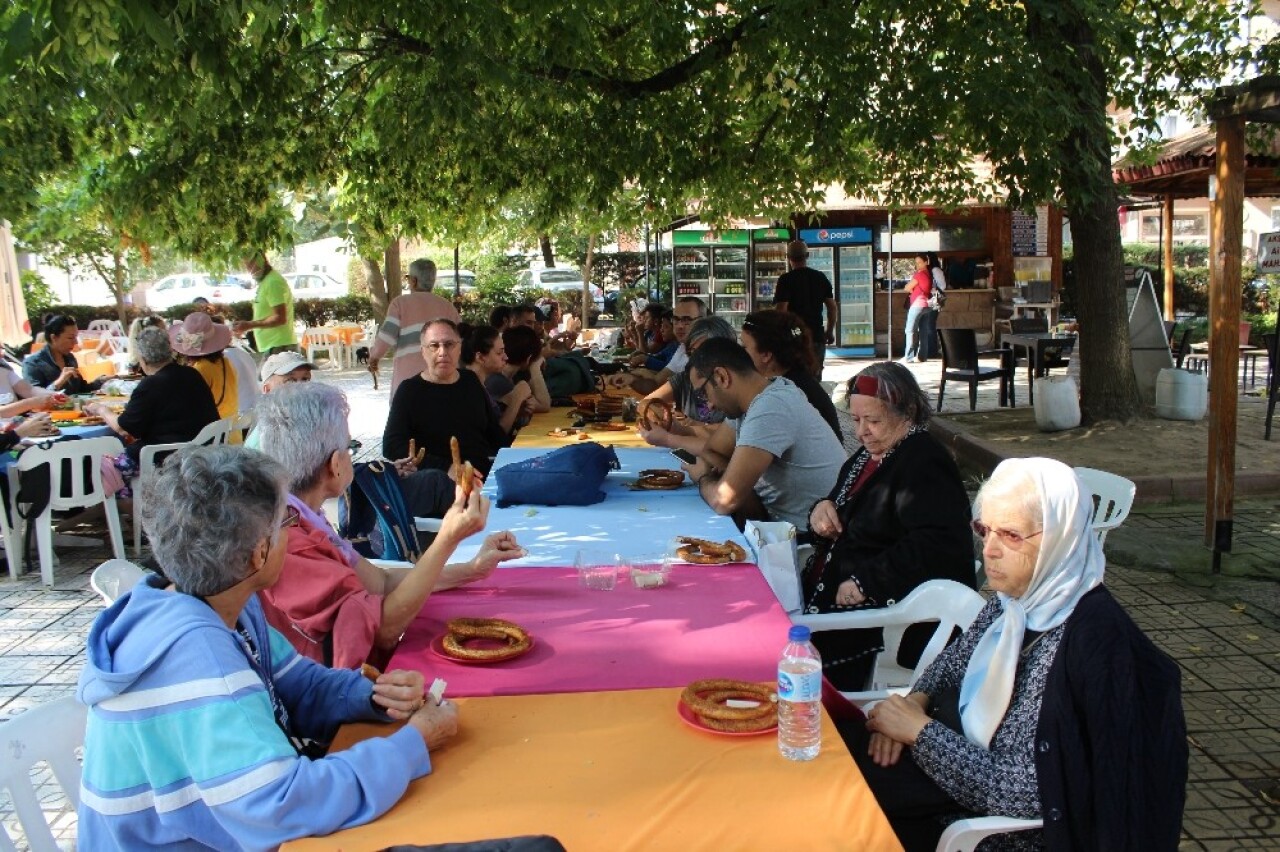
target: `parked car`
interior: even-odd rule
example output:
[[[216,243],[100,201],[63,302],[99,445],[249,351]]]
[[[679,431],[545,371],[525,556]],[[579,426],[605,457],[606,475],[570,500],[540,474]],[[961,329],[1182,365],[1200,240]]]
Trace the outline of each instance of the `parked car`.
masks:
[[[445,298],[449,298],[456,292],[466,293],[474,289],[476,278],[475,272],[464,269],[457,270],[457,279],[461,286],[455,289],[455,276],[452,268],[438,270],[433,292]]]
[[[544,268],[523,270],[517,278],[517,290],[546,290],[555,293],[570,291],[581,293],[584,282],[581,274],[578,270],[570,268]],[[596,312],[604,312],[604,293],[598,285],[591,285],[591,292]]]
[[[253,300],[256,285],[251,278],[232,275],[218,276],[202,273],[180,273],[164,277],[142,292],[146,305],[150,310],[163,310],[182,304],[225,304]]]
[[[309,273],[291,273],[283,276],[290,286],[296,299],[327,299],[338,298],[349,294],[349,286],[324,273],[307,272]]]

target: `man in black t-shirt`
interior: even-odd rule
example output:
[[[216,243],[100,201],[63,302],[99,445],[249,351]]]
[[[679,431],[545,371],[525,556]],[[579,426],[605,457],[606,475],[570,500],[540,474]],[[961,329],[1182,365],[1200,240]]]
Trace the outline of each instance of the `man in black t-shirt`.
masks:
[[[808,248],[802,240],[796,239],[787,244],[789,271],[778,278],[773,305],[778,310],[789,311],[797,315],[810,330],[816,362],[816,376],[821,377],[827,344],[834,344],[834,332],[837,308],[831,283],[824,273],[807,267]],[[823,317],[823,306],[827,309],[825,323]]]

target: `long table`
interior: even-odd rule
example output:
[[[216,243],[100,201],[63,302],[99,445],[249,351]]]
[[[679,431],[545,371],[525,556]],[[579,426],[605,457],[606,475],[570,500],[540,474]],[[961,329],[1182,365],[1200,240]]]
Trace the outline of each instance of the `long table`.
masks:
[[[790,622],[755,565],[706,566],[676,565],[665,587],[639,590],[624,576],[610,592],[581,587],[574,570],[532,568],[500,570],[482,582],[432,596],[420,616],[409,626],[389,666],[422,671],[428,683],[436,676],[447,680],[451,697],[633,689],[682,686],[702,678],[732,678],[761,682],[775,679],[778,653],[784,645]],[[522,657],[496,665],[468,665],[444,659],[431,649],[432,642],[443,634],[445,622],[454,617],[498,617],[520,624],[535,638],[533,648]]]
[[[775,736],[731,737],[710,734],[687,726],[677,714],[678,688],[628,691],[460,699],[460,733],[447,747],[432,755],[433,773],[414,782],[399,804],[373,823],[322,837],[289,842],[282,848],[296,852],[379,850],[392,845],[467,841],[530,834],[554,835],[569,850],[723,850],[727,849],[900,850],[900,845],[825,713],[822,752],[810,763],[789,762],[778,754]],[[344,727],[334,751],[367,737],[387,735],[393,727],[364,724]]]
[[[559,437],[549,434],[554,430],[569,427],[576,419],[571,408],[553,408],[547,412],[533,415],[529,423],[521,429],[512,446],[518,448],[553,448],[578,442],[577,436]],[[642,448],[650,446],[637,434],[635,423],[628,423],[625,431],[606,431],[595,425],[588,425],[577,430],[586,432],[592,440],[616,446]],[[613,422],[621,422],[618,417]]]
[[[482,492],[495,501],[487,522],[487,531],[509,529],[529,552],[525,558],[507,563],[503,566],[572,566],[578,549],[615,549],[624,556],[651,553],[667,547],[674,536],[682,535],[720,541],[731,538],[751,551],[730,517],[713,514],[691,481],[675,491],[636,491],[631,489],[641,470],[652,468],[679,469],[679,463],[664,449],[615,448],[622,469],[610,473],[603,487],[607,499],[591,506],[550,506],[516,505],[500,508],[496,505],[496,472],[505,465],[544,454],[548,450],[511,447],[500,451]],[[478,549],[484,535],[477,535],[461,543],[454,558],[469,559]]]

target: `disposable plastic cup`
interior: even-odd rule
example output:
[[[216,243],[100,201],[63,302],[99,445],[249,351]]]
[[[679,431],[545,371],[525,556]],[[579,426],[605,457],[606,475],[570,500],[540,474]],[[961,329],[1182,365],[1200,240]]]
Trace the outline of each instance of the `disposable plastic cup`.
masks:
[[[576,557],[575,562],[581,584],[587,588],[598,590],[613,590],[616,584],[620,560],[617,554],[601,551],[579,550]]]

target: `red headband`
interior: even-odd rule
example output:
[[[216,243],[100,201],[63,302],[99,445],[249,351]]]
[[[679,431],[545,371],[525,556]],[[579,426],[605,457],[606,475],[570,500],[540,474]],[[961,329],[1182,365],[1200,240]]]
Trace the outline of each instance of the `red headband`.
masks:
[[[879,383],[878,379],[870,375],[858,375],[854,381],[854,393],[860,395],[864,395],[879,398]]]

